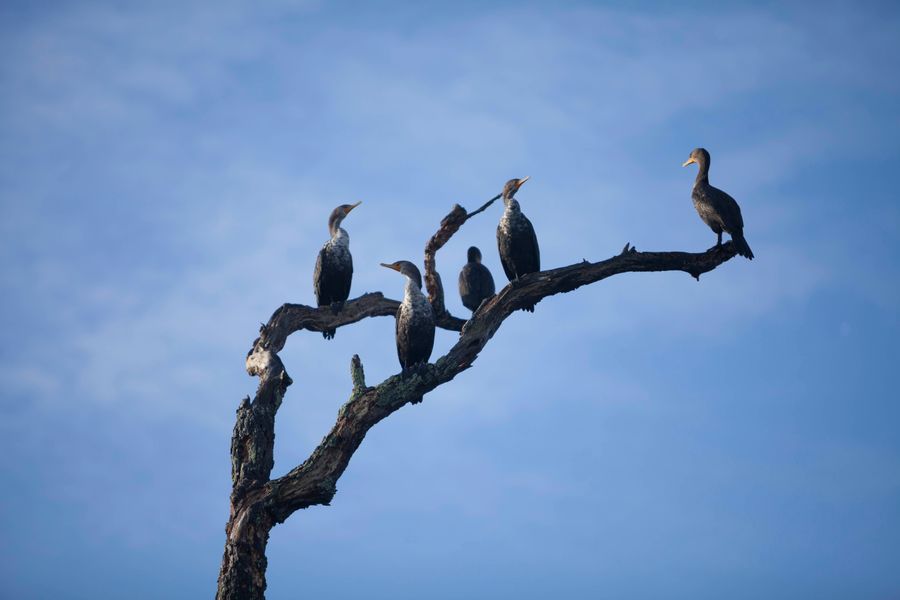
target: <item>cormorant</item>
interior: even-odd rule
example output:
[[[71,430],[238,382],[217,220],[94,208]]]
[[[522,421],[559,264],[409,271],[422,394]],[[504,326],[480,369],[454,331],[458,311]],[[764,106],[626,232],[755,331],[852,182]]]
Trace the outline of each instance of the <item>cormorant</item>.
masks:
[[[460,272],[458,281],[459,291],[463,305],[473,312],[478,308],[482,301],[494,295],[495,291],[495,286],[493,278],[489,270],[481,263],[482,255],[479,249],[473,246],[468,249],[467,256],[467,263]]]
[[[717,246],[721,245],[723,231],[730,234],[737,250],[738,254],[752,260],[754,255],[743,235],[743,221],[740,208],[736,201],[729,195],[723,191],[710,185],[708,175],[711,160],[709,152],[703,148],[697,148],[692,151],[688,160],[683,163],[685,167],[692,163],[698,163],[699,169],[692,191],[692,199],[695,207],[702,220],[717,234]]]
[[[536,236],[532,225],[528,218],[521,212],[518,201],[513,197],[522,184],[530,178],[526,177],[521,179],[511,179],[505,184],[502,195],[505,208],[497,229],[497,235],[498,247],[502,265],[509,281],[516,281],[523,275],[534,272],[540,271],[540,252]],[[534,305],[522,308],[530,312],[534,312]]]
[[[389,264],[381,263],[381,266],[398,271],[407,277],[404,296],[396,315],[396,342],[398,358],[404,374],[428,361],[433,349],[435,333],[435,319],[433,310],[428,300],[421,291],[422,279],[418,268],[410,261],[399,261]],[[422,401],[420,397],[412,403]]]
[[[328,221],[328,225],[331,239],[324,244],[318,255],[313,276],[314,289],[318,307],[330,306],[335,312],[341,309],[350,292],[353,270],[352,257],[349,250],[349,235],[340,225],[344,218],[356,207],[362,202],[340,205],[333,210]],[[332,339],[335,334],[335,329],[323,331],[324,339]]]

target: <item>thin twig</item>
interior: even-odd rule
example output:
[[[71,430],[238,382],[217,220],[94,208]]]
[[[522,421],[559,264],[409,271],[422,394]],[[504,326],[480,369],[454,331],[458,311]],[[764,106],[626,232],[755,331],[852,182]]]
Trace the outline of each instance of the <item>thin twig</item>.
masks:
[[[487,209],[491,204],[497,200],[502,197],[502,194],[498,194],[492,198],[479,208],[471,213],[467,214],[466,218],[467,220],[480,213]]]

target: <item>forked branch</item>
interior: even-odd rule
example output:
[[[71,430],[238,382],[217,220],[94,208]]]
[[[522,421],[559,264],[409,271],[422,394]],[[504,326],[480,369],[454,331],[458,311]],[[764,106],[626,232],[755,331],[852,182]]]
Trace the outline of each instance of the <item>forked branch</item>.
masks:
[[[342,327],[370,317],[395,315],[399,304],[376,291],[347,302],[340,311],[293,304],[282,305],[263,326],[247,357],[247,371],[260,379],[254,400],[245,399],[240,405],[232,441],[232,464],[233,486],[230,517],[217,597],[221,599],[263,598],[265,588],[266,546],[270,529],[299,509],[331,502],[338,481],[369,429],[396,410],[447,382],[471,366],[507,317],[518,309],[536,304],[548,296],[571,291],[621,273],[655,271],[683,271],[697,278],[737,255],[732,242],[698,253],[672,252],[638,252],[627,244],[620,255],[595,263],[585,261],[564,267],[525,275],[484,302],[467,322],[451,315],[445,306],[443,286],[436,265],[436,254],[468,219],[487,208],[496,198],[470,214],[456,204],[425,246],[425,280],[439,327],[462,332],[457,342],[439,359],[408,376],[393,375],[374,387],[367,386],[361,361],[355,354],[351,362],[352,393],[339,411],[336,423],[311,455],[301,464],[280,478],[269,480],[273,466],[274,420],[288,386],[292,383],[278,355],[290,335],[299,330],[320,331]]]
[[[621,273],[653,271],[683,271],[696,277],[715,268],[737,254],[731,242],[703,253],[630,251],[597,263],[583,262],[560,268],[523,276],[516,285],[507,285],[495,296],[484,303],[466,324],[457,343],[443,356],[412,377],[393,376],[374,387],[356,388],[350,399],[340,410],[336,424],[306,461],[283,477],[273,480],[266,486],[265,501],[276,522],[281,522],[296,510],[318,504],[328,504],[336,491],[335,485],[369,429],[411,400],[431,391],[470,367],[507,317],[522,307],[532,305],[549,296],[570,291]]]

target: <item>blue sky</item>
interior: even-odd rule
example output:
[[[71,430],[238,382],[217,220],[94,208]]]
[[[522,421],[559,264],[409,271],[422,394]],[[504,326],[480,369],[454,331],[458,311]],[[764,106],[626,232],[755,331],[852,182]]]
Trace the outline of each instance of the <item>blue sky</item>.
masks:
[[[378,289],[399,298],[403,282],[378,262],[421,258],[424,242],[454,201],[474,209],[512,177],[532,176],[518,197],[538,232],[545,267],[606,258],[630,242],[642,250],[703,250],[716,240],[690,206],[693,171],[680,166],[695,145],[712,151],[711,181],[739,199],[756,261],[735,259],[697,282],[683,274],[628,274],[540,304],[535,315],[516,313],[470,371],[373,429],[340,482],[333,506],[303,511],[274,530],[269,546],[268,597],[394,598],[601,597],[654,598],[889,598],[900,594],[900,417],[895,379],[900,333],[900,163],[900,12],[891,4],[737,4],[447,3],[156,3],[145,5],[5,2],[0,9],[0,278],[4,343],[0,352],[0,577],[10,598],[192,598],[212,595],[222,549],[230,483],[229,443],[235,408],[256,385],[243,371],[243,358],[260,325],[281,302],[313,302],[311,272],[334,205],[364,200],[346,222],[356,263],[353,295]],[[317,333],[292,337],[282,355],[294,381],[277,421],[275,476],[298,464],[321,439],[349,394],[348,359],[359,352],[371,384],[397,371],[391,319],[371,319],[325,343]],[[494,245],[497,205],[467,225],[437,257],[444,279],[453,282],[469,245],[478,244],[498,281],[502,276]],[[450,347],[454,335],[440,332],[435,355]]]

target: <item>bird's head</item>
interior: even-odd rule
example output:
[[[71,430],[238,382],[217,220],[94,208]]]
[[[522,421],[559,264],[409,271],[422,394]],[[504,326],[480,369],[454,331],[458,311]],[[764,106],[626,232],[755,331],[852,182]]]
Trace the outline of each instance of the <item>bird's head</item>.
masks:
[[[684,162],[682,166],[685,167],[693,163],[698,163],[702,169],[704,165],[708,166],[710,163],[710,154],[705,148],[695,148],[690,154],[688,160]]]
[[[416,265],[408,261],[402,260],[391,263],[381,263],[381,266],[397,271],[404,275],[412,281],[416,283],[421,290],[422,284],[422,280],[421,275]]]
[[[334,235],[344,218],[355,208],[361,204],[361,201],[354,204],[346,204],[340,205],[333,210],[329,218],[329,232]]]
[[[504,200],[511,199],[521,186],[523,184],[531,177],[526,175],[526,177],[519,179],[514,178],[507,181],[503,188],[502,195]]]
[[[473,246],[468,249],[467,254],[467,261],[470,262],[481,263],[482,259],[482,254],[478,247]]]

